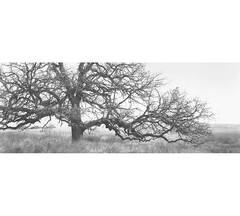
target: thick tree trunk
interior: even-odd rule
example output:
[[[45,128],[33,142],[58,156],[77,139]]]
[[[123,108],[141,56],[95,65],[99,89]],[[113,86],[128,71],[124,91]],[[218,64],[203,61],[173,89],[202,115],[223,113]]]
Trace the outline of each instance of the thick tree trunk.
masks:
[[[83,132],[84,132],[82,128],[78,125],[73,125],[71,126],[72,136],[72,143],[74,143],[79,142],[80,144],[80,140],[81,140],[83,136]]]

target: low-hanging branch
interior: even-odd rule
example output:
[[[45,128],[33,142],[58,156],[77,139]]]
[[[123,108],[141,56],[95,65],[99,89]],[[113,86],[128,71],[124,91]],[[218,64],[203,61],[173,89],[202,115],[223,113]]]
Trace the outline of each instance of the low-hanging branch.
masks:
[[[16,129],[28,127],[46,117],[55,117],[61,122],[66,122],[72,129],[72,141],[79,141],[86,130],[91,130],[96,127],[103,126],[112,131],[123,140],[132,140],[147,141],[160,138],[170,143],[180,141],[196,143],[194,142],[200,142],[202,137],[210,133],[209,126],[205,123],[212,115],[205,104],[196,99],[189,99],[177,88],[167,92],[162,92],[163,80],[157,75],[151,75],[145,68],[144,64],[134,63],[96,63],[92,62],[88,63],[68,64],[61,63],[10,63],[2,66],[0,73],[0,129]]]

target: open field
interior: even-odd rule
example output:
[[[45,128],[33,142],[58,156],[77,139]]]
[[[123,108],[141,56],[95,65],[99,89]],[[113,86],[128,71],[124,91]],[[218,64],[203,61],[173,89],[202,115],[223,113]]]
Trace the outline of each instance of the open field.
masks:
[[[161,140],[157,140],[146,143],[131,141],[123,141],[113,135],[107,135],[103,133],[98,133],[91,135],[86,135],[80,144],[71,144],[70,132],[48,131],[43,132],[37,131],[20,131],[22,132],[14,131],[0,132],[1,139],[0,140],[0,152],[5,153],[61,153],[65,152],[72,153],[84,152],[95,153],[235,153],[240,152],[240,131],[231,129],[222,130],[218,129],[213,131],[213,135],[206,137],[203,144],[196,146],[185,143],[179,143],[169,144]]]

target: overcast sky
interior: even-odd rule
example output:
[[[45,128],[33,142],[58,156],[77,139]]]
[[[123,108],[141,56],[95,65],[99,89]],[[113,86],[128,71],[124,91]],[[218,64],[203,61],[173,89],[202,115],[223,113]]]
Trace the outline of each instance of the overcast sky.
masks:
[[[147,69],[153,72],[160,72],[164,78],[170,88],[177,87],[188,93],[190,97],[195,96],[202,100],[208,102],[210,108],[215,114],[215,120],[211,121],[214,123],[229,123],[240,124],[240,95],[239,97],[240,89],[240,64],[234,63],[152,63],[147,65]]]

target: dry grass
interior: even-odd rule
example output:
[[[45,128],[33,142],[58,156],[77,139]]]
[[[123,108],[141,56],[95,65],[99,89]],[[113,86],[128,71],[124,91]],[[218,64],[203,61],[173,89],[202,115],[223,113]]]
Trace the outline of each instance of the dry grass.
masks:
[[[169,144],[161,140],[157,140],[147,143],[124,141],[124,142],[114,135],[108,135],[108,136],[99,134],[90,136],[85,136],[81,143],[71,144],[70,134],[66,133],[67,134],[56,132],[40,132],[36,133],[30,132],[15,132],[1,132],[0,147],[0,152],[11,153],[66,153],[64,152],[73,153],[83,152],[94,153],[165,153],[187,153],[191,152],[196,153],[223,153],[240,152],[240,133],[235,132],[231,133],[216,133],[213,135],[206,138],[204,144],[197,146],[189,145],[191,144],[181,143]]]

